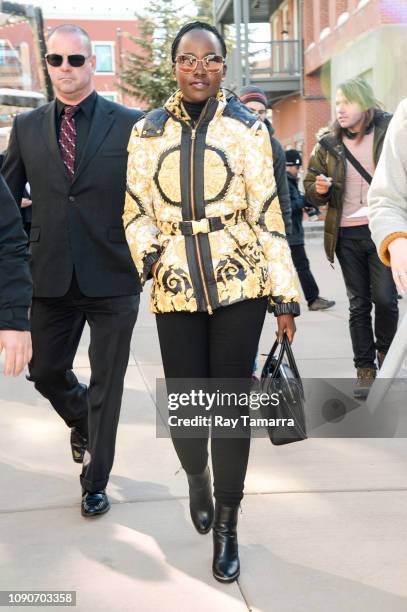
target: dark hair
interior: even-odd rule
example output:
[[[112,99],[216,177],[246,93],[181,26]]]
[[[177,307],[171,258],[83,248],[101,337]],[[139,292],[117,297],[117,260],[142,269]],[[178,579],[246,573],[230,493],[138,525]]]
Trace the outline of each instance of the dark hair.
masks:
[[[177,50],[182,37],[187,33],[193,30],[204,30],[214,34],[217,38],[221,46],[222,52],[223,57],[226,58],[227,52],[225,41],[223,37],[220,33],[217,28],[205,22],[197,21],[193,21],[195,22],[190,22],[181,27],[174,39],[171,48],[171,58],[173,63],[175,62]]]
[[[349,79],[338,86],[336,90],[341,91],[346,100],[351,103],[356,102],[360,107],[363,114],[363,120],[361,129],[356,140],[357,142],[361,141],[371,128],[373,121],[378,110],[381,110],[381,106],[375,97],[373,90],[369,83],[359,76],[358,78],[353,79]],[[345,131],[341,126],[337,119],[332,126],[336,137],[341,140]]]
[[[92,54],[92,45],[90,37],[86,30],[79,26],[75,24],[64,24],[53,27],[50,31],[47,36],[47,43],[51,37],[56,33],[60,32],[65,33],[71,33],[76,34],[82,37],[87,47],[90,54]]]

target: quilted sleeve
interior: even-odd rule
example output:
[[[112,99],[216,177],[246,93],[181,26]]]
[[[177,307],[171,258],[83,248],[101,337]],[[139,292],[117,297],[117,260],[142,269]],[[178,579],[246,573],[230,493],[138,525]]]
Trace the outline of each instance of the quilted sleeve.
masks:
[[[123,219],[126,237],[132,257],[143,285],[150,276],[151,267],[159,259],[161,247],[157,237],[159,232],[156,223],[152,199],[153,165],[154,161],[149,140],[140,137],[143,119],[134,126],[129,142],[128,149],[129,155],[128,159],[126,192]]]
[[[246,187],[247,209],[247,219],[254,230],[263,249],[268,263],[268,270],[272,289],[269,298],[269,308],[277,316],[284,314],[291,314],[295,316],[300,315],[298,282],[285,232],[283,219],[277,193],[276,184],[270,159],[272,159],[272,152],[267,130],[265,126],[259,122],[252,127],[248,132],[244,175]]]

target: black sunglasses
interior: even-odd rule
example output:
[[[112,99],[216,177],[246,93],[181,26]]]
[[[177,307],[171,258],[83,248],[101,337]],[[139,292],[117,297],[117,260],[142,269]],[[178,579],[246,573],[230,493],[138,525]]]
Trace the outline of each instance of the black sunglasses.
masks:
[[[86,60],[90,56],[85,56],[81,54],[73,54],[66,56],[58,54],[50,53],[45,55],[46,60],[50,66],[56,67],[60,67],[62,65],[64,57],[67,57],[68,62],[71,67],[79,67],[83,66]]]

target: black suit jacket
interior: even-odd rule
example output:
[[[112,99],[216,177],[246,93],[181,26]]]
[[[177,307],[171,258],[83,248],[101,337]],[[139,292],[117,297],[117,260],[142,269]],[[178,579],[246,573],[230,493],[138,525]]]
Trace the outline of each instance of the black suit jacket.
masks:
[[[17,202],[21,201],[26,182],[30,183],[32,204],[32,222],[30,236],[31,264],[35,297],[61,297],[69,290],[74,268],[81,293],[89,297],[105,297],[136,294],[141,290],[139,280],[126,241],[122,224],[126,179],[128,142],[133,125],[141,116],[140,112],[123,107],[98,96],[88,138],[73,181],[69,180],[58,146],[55,122],[55,101],[15,118],[8,149],[2,172]]]
[[[20,212],[3,178],[0,175],[0,329],[22,330],[29,330],[28,311],[31,302],[32,290],[32,284],[28,261],[27,237],[23,229]]]

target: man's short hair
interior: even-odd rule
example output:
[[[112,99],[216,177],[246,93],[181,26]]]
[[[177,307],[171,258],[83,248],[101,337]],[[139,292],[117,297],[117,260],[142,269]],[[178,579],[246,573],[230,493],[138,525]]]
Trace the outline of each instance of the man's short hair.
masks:
[[[76,34],[82,37],[84,41],[90,55],[92,54],[92,44],[91,39],[89,35],[86,30],[79,26],[75,24],[64,24],[53,27],[47,36],[47,43],[55,33],[71,33]]]

